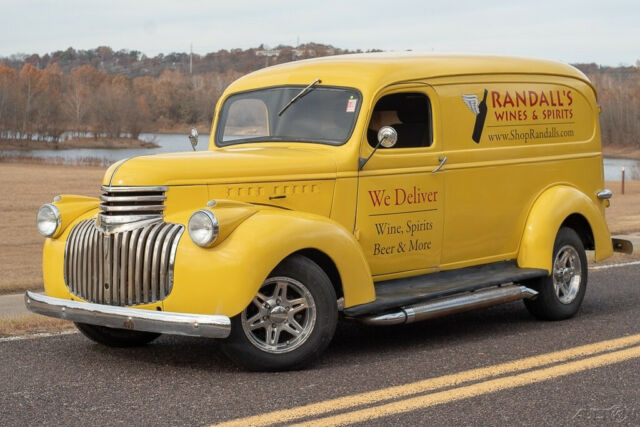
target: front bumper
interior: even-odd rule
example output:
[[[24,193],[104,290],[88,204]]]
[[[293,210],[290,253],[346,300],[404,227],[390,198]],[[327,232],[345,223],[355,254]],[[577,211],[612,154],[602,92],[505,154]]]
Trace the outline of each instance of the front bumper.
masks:
[[[225,338],[229,336],[231,329],[231,325],[229,317],[221,315],[208,315],[155,311],[74,301],[52,297],[27,291],[25,295],[25,304],[28,309],[35,313],[77,322],[116,328],[169,334],[216,338]]]

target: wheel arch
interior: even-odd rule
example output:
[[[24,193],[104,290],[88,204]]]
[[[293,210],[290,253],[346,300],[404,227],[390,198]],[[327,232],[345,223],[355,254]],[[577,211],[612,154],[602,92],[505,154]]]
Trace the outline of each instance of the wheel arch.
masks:
[[[343,285],[340,273],[334,261],[325,253],[317,249],[311,248],[306,248],[293,253],[286,258],[285,259],[295,255],[302,255],[314,262],[326,273],[332,284],[337,297],[338,298],[344,297]]]
[[[558,232],[562,226],[570,227],[576,231],[585,245],[585,249],[594,249],[596,262],[609,257],[613,252],[610,234],[601,209],[594,201],[578,189],[565,185],[558,185],[545,190],[535,201],[528,215],[517,258],[518,265],[523,268],[536,268],[551,271],[552,256],[554,243]]]
[[[577,233],[581,240],[585,249],[588,250],[595,250],[595,244],[593,232],[591,226],[587,220],[582,214],[575,213],[568,216],[561,225],[561,227],[567,227],[573,229]]]

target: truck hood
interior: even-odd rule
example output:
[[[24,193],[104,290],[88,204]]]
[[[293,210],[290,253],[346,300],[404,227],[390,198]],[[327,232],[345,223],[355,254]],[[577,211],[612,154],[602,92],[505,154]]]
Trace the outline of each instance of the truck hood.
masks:
[[[314,145],[308,148],[270,147],[238,147],[212,151],[169,153],[137,157],[122,161],[111,166],[105,174],[102,185],[121,186],[188,185],[205,184],[225,184],[252,182],[268,182],[305,179],[336,179],[336,163],[333,154],[326,149]]]

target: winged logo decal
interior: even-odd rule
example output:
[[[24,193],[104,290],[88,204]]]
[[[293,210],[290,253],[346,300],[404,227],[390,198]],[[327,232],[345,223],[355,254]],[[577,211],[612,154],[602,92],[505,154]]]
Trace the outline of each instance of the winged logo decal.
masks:
[[[478,96],[474,94],[472,95],[466,94],[462,94],[462,97],[463,101],[472,112],[476,115],[478,115],[480,111],[478,105],[479,103]]]

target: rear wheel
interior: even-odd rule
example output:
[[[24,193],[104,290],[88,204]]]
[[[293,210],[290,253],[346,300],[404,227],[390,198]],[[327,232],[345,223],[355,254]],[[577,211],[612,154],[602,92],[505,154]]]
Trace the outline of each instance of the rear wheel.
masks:
[[[296,255],[285,260],[275,269],[261,287],[253,300],[245,310],[233,318],[230,337],[221,342],[223,350],[231,359],[251,370],[264,370],[275,371],[301,368],[314,360],[326,349],[334,334],[338,316],[335,291],[325,272],[316,264],[308,258]]]
[[[527,285],[540,293],[534,300],[524,299],[525,307],[536,317],[547,320],[560,320],[569,318],[576,314],[585,295],[587,283],[587,261],[583,244],[579,236],[572,228],[562,227],[559,231],[554,245],[552,271],[552,275],[532,280]]]
[[[132,347],[144,345],[158,338],[161,334],[157,333],[112,328],[96,325],[81,323],[75,323],[75,325],[80,332],[88,338],[95,342],[112,347]]]

